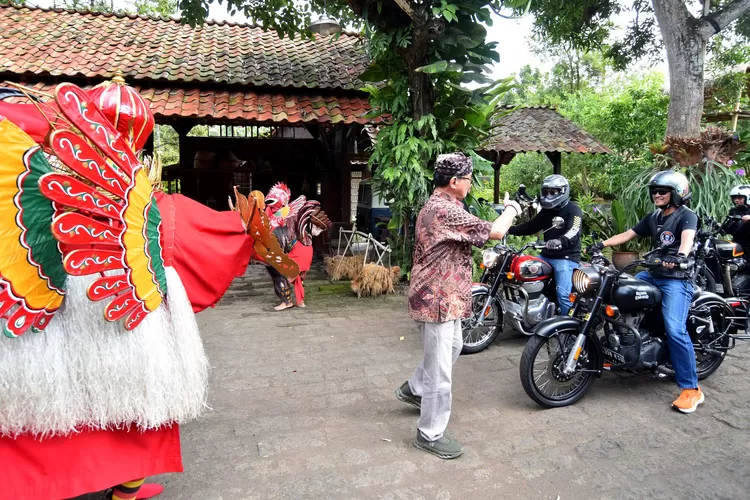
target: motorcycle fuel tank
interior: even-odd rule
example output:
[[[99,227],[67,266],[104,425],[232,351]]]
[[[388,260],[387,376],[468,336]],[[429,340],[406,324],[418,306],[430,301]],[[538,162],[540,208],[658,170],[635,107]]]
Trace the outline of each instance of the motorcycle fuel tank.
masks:
[[[718,254],[721,259],[731,259],[743,255],[744,251],[742,247],[737,243],[726,241],[716,241],[716,249]]]
[[[662,296],[662,292],[656,287],[642,280],[630,277],[627,278],[623,277],[612,290],[611,294],[612,303],[618,307],[623,313],[634,312],[652,308],[656,306],[661,302]]]
[[[551,266],[543,260],[533,256],[527,255],[521,255],[514,258],[511,266],[511,270],[517,280],[522,281],[540,281],[549,278],[553,271]]]

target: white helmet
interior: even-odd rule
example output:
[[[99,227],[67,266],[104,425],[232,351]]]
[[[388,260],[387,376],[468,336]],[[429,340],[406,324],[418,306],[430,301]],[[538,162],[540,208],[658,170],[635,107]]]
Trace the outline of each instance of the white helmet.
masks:
[[[750,198],[750,186],[746,185],[738,185],[731,189],[729,194],[731,198],[739,196],[743,196],[745,198],[744,205],[747,205]]]

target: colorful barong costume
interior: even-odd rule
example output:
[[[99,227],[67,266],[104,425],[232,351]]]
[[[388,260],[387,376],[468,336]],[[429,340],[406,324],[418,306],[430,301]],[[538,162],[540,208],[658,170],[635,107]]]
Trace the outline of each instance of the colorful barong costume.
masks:
[[[0,463],[4,465],[3,498],[57,500],[114,487],[114,498],[134,498],[145,476],[182,471],[178,425],[196,418],[205,406],[208,363],[193,313],[216,303],[255,252],[284,275],[297,277],[299,267],[280,250],[266,216],[254,200],[239,202],[242,211],[218,213],[181,196],[154,192],[148,170],[136,153],[144,144],[155,123],[149,107],[133,89],[119,82],[106,84],[87,92],[64,82],[55,89],[54,102],[26,104],[0,102],[0,327],[5,335],[0,335]]]

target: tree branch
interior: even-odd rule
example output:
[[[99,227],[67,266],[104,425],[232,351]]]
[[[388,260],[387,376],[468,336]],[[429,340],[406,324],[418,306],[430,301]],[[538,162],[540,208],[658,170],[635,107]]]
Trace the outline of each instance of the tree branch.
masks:
[[[750,12],[750,0],[733,0],[722,9],[710,15],[720,30],[723,29],[744,14]],[[703,17],[701,20],[700,32],[704,39],[708,39],[717,32],[714,26]]]
[[[413,20],[414,20],[414,13],[413,9],[407,0],[394,0],[395,3]]]

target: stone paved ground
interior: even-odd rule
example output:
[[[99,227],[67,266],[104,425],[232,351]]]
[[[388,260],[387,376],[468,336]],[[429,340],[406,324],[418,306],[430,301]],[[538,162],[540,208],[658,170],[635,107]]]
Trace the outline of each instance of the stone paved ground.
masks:
[[[448,432],[463,443],[467,451],[459,460],[442,461],[412,447],[418,413],[395,399],[393,392],[410,374],[422,356],[417,328],[407,315],[404,296],[368,299],[309,290],[307,310],[271,311],[276,300],[261,269],[252,265],[246,276],[237,280],[221,305],[198,316],[211,365],[210,408],[201,419],[182,428],[185,473],[156,478],[165,484],[164,500],[293,499],[561,499],[750,499],[750,374],[750,347],[743,345],[733,351],[716,374],[703,384],[707,399],[696,414],[687,416],[671,411],[668,405],[676,393],[673,383],[641,376],[606,374],[576,406],[555,410],[541,410],[525,394],[519,382],[518,365],[524,339],[501,341],[482,353],[460,357],[454,376],[454,409]]]

